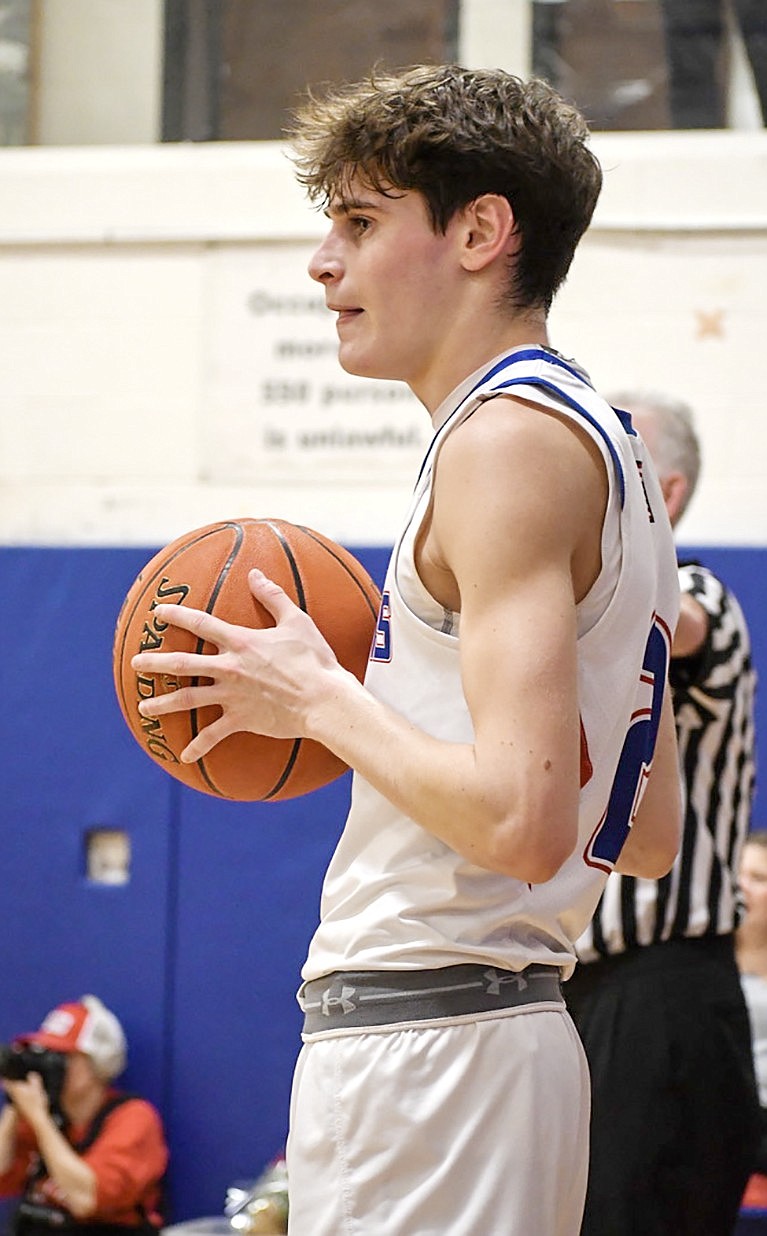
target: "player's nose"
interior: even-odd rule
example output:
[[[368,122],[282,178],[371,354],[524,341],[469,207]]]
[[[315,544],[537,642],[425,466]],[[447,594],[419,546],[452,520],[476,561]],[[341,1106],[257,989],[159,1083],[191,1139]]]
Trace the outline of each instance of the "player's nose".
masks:
[[[315,251],[308,264],[308,272],[311,278],[321,283],[325,284],[339,278],[342,272],[342,263],[337,243],[333,240],[332,236],[327,236]]]

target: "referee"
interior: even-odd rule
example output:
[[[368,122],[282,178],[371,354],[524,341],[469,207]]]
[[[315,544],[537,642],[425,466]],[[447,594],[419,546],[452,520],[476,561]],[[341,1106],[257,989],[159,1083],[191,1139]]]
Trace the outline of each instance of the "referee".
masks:
[[[682,609],[673,642],[670,668],[685,809],[682,848],[671,872],[658,882],[611,874],[591,925],[578,942],[579,964],[564,993],[584,1043],[592,1076],[591,1156],[588,1191],[581,1236],[732,1236],[758,1137],[758,1110],[748,1017],[734,956],[733,935],[739,913],[737,879],[740,851],[749,826],[754,784],[754,675],[747,626],[736,598],[713,573],[698,563],[679,563]],[[681,517],[695,489],[701,456],[689,406],[655,393],[639,392],[619,395],[611,402],[629,411],[657,467],[672,526]]]

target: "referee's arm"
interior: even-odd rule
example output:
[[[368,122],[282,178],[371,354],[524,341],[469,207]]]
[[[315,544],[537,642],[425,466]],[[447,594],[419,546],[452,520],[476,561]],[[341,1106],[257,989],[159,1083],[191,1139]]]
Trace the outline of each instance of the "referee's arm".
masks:
[[[671,654],[672,658],[686,658],[694,656],[702,649],[708,636],[709,624],[709,614],[690,592],[682,592],[679,618],[672,642]]]

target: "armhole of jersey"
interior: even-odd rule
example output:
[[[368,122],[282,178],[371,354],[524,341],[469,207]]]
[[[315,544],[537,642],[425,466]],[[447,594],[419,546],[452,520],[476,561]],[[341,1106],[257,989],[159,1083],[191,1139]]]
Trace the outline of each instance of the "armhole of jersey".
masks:
[[[441,605],[428,590],[417,570],[416,557],[416,545],[424,519],[431,507],[438,460],[447,437],[469,419],[485,401],[481,396],[464,401],[436,434],[429,451],[428,459],[424,461],[416,488],[416,496],[404,528],[395,547],[393,562],[393,576],[398,595],[405,606],[417,619],[432,629],[446,635],[456,635],[460,622],[460,614]],[[412,564],[412,576],[403,581],[400,571],[402,554],[407,546],[408,550],[406,556]],[[425,489],[420,489],[420,482],[426,479]]]
[[[454,635],[458,617],[439,603],[429,591],[418,572],[416,561],[416,542],[432,500],[434,469],[439,451],[439,446],[430,463],[425,489],[420,490],[397,542],[393,553],[391,573],[393,584],[400,602],[413,617],[430,629],[446,635]]]
[[[527,398],[539,407],[582,427],[597,445],[604,463],[608,487],[608,492],[600,540],[601,567],[597,578],[577,607],[579,636],[584,634],[597,623],[610,604],[621,560],[620,511],[625,500],[626,478],[620,452],[607,431],[583,404],[546,378],[528,374],[500,382],[490,389],[481,389],[490,374],[451,415],[435,436],[423,464],[416,488],[417,495],[404,530],[396,544],[393,565],[394,581],[399,595],[407,608],[428,625],[444,631],[450,615],[429,592],[416,569],[415,545],[432,497],[438,459],[447,436],[472,416],[482,404],[500,396]],[[410,543],[413,575],[402,588],[400,572],[401,554],[406,543]],[[431,614],[430,620],[413,607],[412,602],[420,599]],[[427,483],[426,491],[418,489],[425,476]],[[545,397],[539,401],[534,398],[539,390]],[[520,388],[526,388],[529,393],[526,397]],[[585,384],[585,390],[593,392],[593,388]],[[572,369],[567,372],[578,377]]]

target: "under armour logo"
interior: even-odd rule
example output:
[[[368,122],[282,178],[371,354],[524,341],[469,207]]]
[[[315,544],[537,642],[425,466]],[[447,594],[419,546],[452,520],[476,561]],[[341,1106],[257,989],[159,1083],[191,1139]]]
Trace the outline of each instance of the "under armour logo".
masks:
[[[486,990],[488,994],[496,996],[500,995],[502,985],[514,984],[520,992],[525,990],[528,985],[527,981],[520,973],[514,973],[500,977],[495,969],[492,968],[487,970],[483,973],[483,977],[487,982]]]
[[[322,1003],[322,1014],[329,1017],[334,1009],[340,1008],[342,1013],[346,1014],[354,1011],[357,1007],[351,998],[355,993],[356,988],[349,986],[343,986],[339,995],[332,995],[330,990],[323,992]]]

